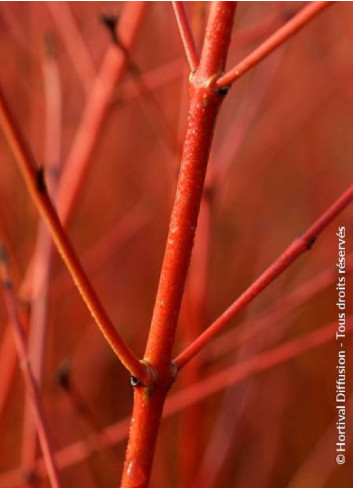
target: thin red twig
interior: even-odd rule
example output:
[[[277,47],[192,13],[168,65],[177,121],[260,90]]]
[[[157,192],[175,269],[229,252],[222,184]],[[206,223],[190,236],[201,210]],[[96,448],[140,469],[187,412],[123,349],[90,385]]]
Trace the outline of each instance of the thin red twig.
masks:
[[[2,337],[1,345],[0,349],[1,369],[0,396],[0,419],[3,414],[6,404],[9,398],[12,384],[15,376],[17,364],[17,354],[13,339],[11,325],[7,323],[5,331]],[[27,306],[24,311],[21,311],[21,321],[24,327],[25,331],[28,331],[29,315]],[[9,252],[10,252],[10,248],[6,248]]]
[[[153,214],[146,210],[143,204],[139,203],[122,217],[113,229],[97,239],[95,243],[82,254],[82,262],[84,263],[86,271],[91,275],[106,265],[113,255],[115,256],[134,238],[138,235],[141,231],[150,221]],[[74,286],[71,281],[65,270],[61,270],[52,280],[51,285],[51,291],[53,300],[58,300]]]
[[[124,342],[115,328],[98,298],[82,267],[60,222],[55,209],[46,191],[44,177],[41,170],[36,170],[36,165],[32,156],[24,141],[17,125],[8,107],[1,90],[0,91],[0,123],[15,157],[17,163],[26,184],[29,194],[49,229],[53,240],[69,271],[80,293],[90,312],[104,336],[123,364],[132,375],[140,376],[144,379],[150,379],[145,364],[140,362],[136,356]]]
[[[269,15],[268,17],[260,21],[245,27],[234,33],[232,37],[230,48],[230,52],[234,49],[238,50],[271,33],[276,28],[283,22],[284,12]],[[143,72],[143,79],[147,91],[151,91],[156,90],[160,87],[172,82],[174,80],[183,76],[183,57],[177,57],[177,58],[147,72]],[[130,78],[124,82],[122,88],[123,92],[121,101],[125,103],[140,96],[142,92],[137,85],[135,80]]]
[[[89,93],[95,81],[97,72],[90,54],[85,43],[81,33],[75,20],[69,3],[65,1],[47,1],[46,3],[49,11],[62,39],[72,64],[73,68],[76,72],[86,92]]]
[[[85,265],[86,273],[92,274],[107,261],[113,253],[117,253],[126,243],[148,223],[152,216],[147,212],[142,204],[138,204],[134,209],[126,214],[112,231],[101,237],[82,257],[82,261]],[[10,325],[7,325],[5,332],[2,338],[0,349],[0,356],[2,368],[2,372],[0,386],[0,419],[6,403],[15,372],[17,359],[11,334]],[[64,269],[51,281],[51,291],[56,301],[59,298],[66,292],[76,286]],[[25,298],[26,303],[30,300],[31,290],[20,293],[21,299]]]
[[[125,54],[116,44],[112,43],[105,56],[89,97],[71,149],[64,166],[65,170],[60,179],[58,190],[58,203],[59,215],[63,222],[67,223],[82,187],[85,175],[92,160],[92,155],[101,134],[106,116],[111,106],[112,98],[127,67],[127,59]],[[138,32],[146,6],[146,2],[130,2],[125,5],[118,27],[117,36],[126,50],[130,50]]]
[[[226,73],[217,80],[216,86],[221,87],[225,87],[229,86],[241,76],[265,58],[280,45],[287,40],[297,32],[319,13],[325,8],[331,5],[332,1],[315,1],[306,6],[290,20],[266,40],[250,54],[247,56],[233,68]]]
[[[187,302],[187,309],[181,317],[179,322],[184,344],[188,344],[204,330],[207,325],[206,319],[207,313],[209,277],[210,245],[212,213],[214,201],[212,191],[205,190],[202,197],[194,248],[187,281],[183,302]],[[179,444],[184,447],[179,454],[179,487],[190,487],[199,464],[199,455],[202,451],[202,439],[197,436],[190,437],[191,432],[202,433],[204,414],[200,405],[195,405],[184,411],[181,416],[180,425]],[[184,387],[192,385],[203,377],[204,358],[200,355],[198,361],[194,360],[181,380]],[[213,174],[214,161],[210,158],[208,172],[206,178],[205,189],[211,188],[212,183],[208,177]]]
[[[229,322],[255,298],[276,278],[287,269],[289,265],[297,259],[302,254],[310,249],[317,237],[323,230],[353,199],[353,184],[326,210],[304,234],[293,241],[279,257],[260,276],[242,295],[201,334],[194,342],[175,358],[174,362],[178,369],[182,368],[188,362],[216,335],[229,324]]]
[[[197,52],[195,43],[190,24],[185,7],[184,1],[173,1],[173,6],[181,37],[186,55],[191,71],[192,72],[196,71],[199,62],[199,58]]]
[[[337,322],[327,324],[308,334],[286,342],[274,348],[264,352],[242,363],[227,368],[205,379],[194,385],[175,394],[166,407],[166,413],[170,410],[174,412],[178,412],[188,406],[220,391],[233,384],[244,380],[245,378],[273,367],[298,355],[331,340],[335,339],[335,333],[337,329]],[[346,334],[351,334],[353,330],[353,324],[348,322],[349,325],[346,330]]]
[[[242,344],[248,342],[253,338],[268,328],[272,325],[277,324],[293,310],[299,308],[325,289],[336,280],[336,276],[337,272],[336,267],[330,267],[308,280],[291,292],[286,296],[282,297],[281,301],[274,304],[258,317],[249,319],[243,322],[238,326],[229,330],[219,337],[214,339],[208,346],[207,360],[218,358]],[[347,257],[347,272],[353,268],[353,262],[350,266],[353,258],[353,253]]]
[[[288,5],[283,2],[279,11],[267,14],[260,19],[252,22],[252,23],[241,28],[232,36],[230,50],[237,49],[253,44],[256,42],[261,42],[273,32],[287,22],[302,9],[302,5],[298,2],[295,4]]]
[[[18,314],[11,279],[9,275],[7,263],[6,252],[1,244],[0,254],[1,252],[0,265],[0,275],[2,283],[4,300],[12,330],[13,337],[25,383],[26,391],[32,410],[40,443],[43,455],[45,465],[52,487],[60,487],[58,472],[48,431],[39,394],[38,385],[36,381],[27,356],[26,349],[26,342],[20,318]]]

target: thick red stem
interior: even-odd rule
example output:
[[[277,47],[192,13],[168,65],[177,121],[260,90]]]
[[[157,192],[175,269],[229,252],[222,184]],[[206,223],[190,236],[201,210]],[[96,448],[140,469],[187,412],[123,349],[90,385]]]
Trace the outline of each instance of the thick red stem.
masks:
[[[206,170],[216,119],[224,93],[214,87],[215,80],[223,73],[232,29],[235,6],[235,2],[212,2],[199,67],[190,79],[191,96],[188,121],[175,200],[170,221],[169,230],[149,336],[145,353],[145,361],[152,365],[157,376],[153,385],[135,387],[134,407],[129,440],[124,467],[122,487],[146,487],[149,481],[157,434],[165,398],[174,377],[171,364],[172,351],[186,277],[189,266],[203,189]]]
[[[200,66],[191,81],[191,97],[186,135],[184,142],[182,159],[175,200],[170,221],[168,236],[150,331],[145,354],[145,358],[155,367],[159,374],[168,372],[178,317],[193,245],[210,148],[216,119],[223,97],[214,87],[213,83],[223,70],[230,36],[235,4],[224,2],[213,2],[204,45],[201,56]]]

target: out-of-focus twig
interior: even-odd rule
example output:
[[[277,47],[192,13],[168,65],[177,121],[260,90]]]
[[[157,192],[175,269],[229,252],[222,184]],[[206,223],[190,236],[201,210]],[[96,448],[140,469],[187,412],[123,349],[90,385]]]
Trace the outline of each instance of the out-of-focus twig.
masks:
[[[30,359],[34,376],[40,391],[42,381],[48,311],[49,282],[53,247],[52,240],[44,223],[40,221],[38,227],[35,254],[35,260],[33,266],[33,278],[31,290],[31,307],[30,324],[28,338],[28,355]],[[46,111],[46,126],[44,166],[48,191],[54,203],[56,188],[60,170],[61,156],[62,104],[60,75],[56,57],[56,47],[52,38],[48,36],[45,41],[44,54],[42,65]],[[26,403],[24,415],[22,454],[23,465],[28,473],[32,473],[35,481],[34,467],[36,458],[37,436],[30,410],[30,406]]]
[[[6,307],[12,329],[13,337],[26,387],[26,393],[31,406],[42,451],[45,465],[52,487],[60,487],[58,472],[48,431],[39,394],[38,386],[28,359],[26,349],[26,342],[23,329],[17,309],[15,297],[14,296],[12,283],[8,269],[6,249],[0,243],[0,277],[2,282],[3,294]]]

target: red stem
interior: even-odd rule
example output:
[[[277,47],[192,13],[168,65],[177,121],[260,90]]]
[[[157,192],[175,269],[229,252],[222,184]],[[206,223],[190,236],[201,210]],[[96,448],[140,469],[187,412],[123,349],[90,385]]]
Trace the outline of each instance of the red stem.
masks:
[[[72,64],[73,68],[76,72],[86,92],[89,93],[93,85],[96,78],[96,70],[91,56],[79,29],[72,12],[70,4],[65,1],[50,1],[46,2],[48,10],[51,13],[52,19],[57,28]]]
[[[184,286],[192,250],[210,147],[216,119],[223,97],[211,87],[212,82],[224,65],[228,47],[233,16],[235,7],[232,2],[212,2],[210,20],[207,29],[205,42],[202,52],[200,66],[191,82],[192,97],[190,103],[189,115],[175,200],[171,216],[168,236],[152,321],[145,354],[145,359],[151,363],[159,374],[169,374],[171,354]]]
[[[260,21],[240,29],[239,31],[233,34],[229,50],[230,52],[235,49],[239,50],[266,36],[270,35],[272,31],[280,26],[286,12],[282,12],[269,15]],[[170,83],[174,80],[183,76],[183,72],[184,60],[182,56],[177,58],[147,72],[143,72],[143,78],[146,90],[150,92]],[[141,92],[134,79],[129,78],[123,84],[122,89],[123,93],[121,102],[125,103],[140,96]]]
[[[353,199],[353,184],[346,192],[342,194],[302,236],[294,240],[269,268],[267,268],[253,284],[221,315],[188,347],[175,358],[174,362],[178,369],[182,368],[186,364],[216,335],[229,324],[229,322],[255,298],[276,278],[293,262],[302,254],[310,249],[317,237],[323,230]]]
[[[43,455],[43,458],[50,481],[52,487],[60,487],[57,468],[51,444],[40,398],[38,386],[29,362],[26,351],[26,341],[24,335],[24,329],[18,314],[11,280],[9,276],[6,260],[6,250],[2,247],[1,252],[0,275],[2,280],[4,301],[8,313],[10,324],[22,374],[25,382],[26,394],[31,405],[33,415]]]
[[[91,276],[103,266],[106,265],[107,261],[121,252],[121,251],[151,220],[152,214],[144,209],[143,204],[137,204],[134,208],[126,213],[120,220],[115,227],[104,235],[98,238],[96,242],[82,254],[82,261],[85,265],[86,270]],[[66,270],[62,270],[51,280],[51,291],[53,300],[58,300],[70,291],[74,285],[67,274]]]
[[[203,194],[201,204],[195,243],[186,286],[184,301],[188,300],[189,304],[187,313],[180,320],[184,343],[188,344],[204,330],[207,325],[206,318],[209,277],[210,237],[211,213],[214,203],[211,193],[206,190]],[[196,472],[199,465],[199,459],[202,452],[202,439],[198,436],[190,436],[190,433],[202,433],[204,419],[201,405],[195,405],[184,411],[181,416],[179,442],[183,449],[179,454],[179,487],[191,487]],[[197,361],[192,362],[182,379],[183,386],[187,387],[199,381],[202,376],[204,360],[200,354]],[[209,168],[206,178],[205,189],[213,188],[213,171],[214,161],[210,157]]]
[[[106,116],[111,106],[111,102],[127,66],[126,54],[113,43],[107,51],[92,89],[68,157],[64,165],[65,169],[60,180],[58,191],[58,204],[59,214],[63,222],[67,222],[83,185],[84,176],[88,170],[92,155],[102,131]],[[129,51],[137,35],[146,6],[146,2],[127,2],[119,22],[117,35],[123,46]]]
[[[274,324],[279,324],[282,319],[289,315],[290,312],[302,306],[312,299],[336,280],[337,268],[332,266],[305,282],[280,300],[262,314],[254,318],[248,319],[235,328],[232,328],[219,337],[214,339],[209,345],[207,356],[208,361],[219,358],[226,353],[236,348],[240,345],[251,341],[251,339],[266,331],[270,331]],[[347,271],[353,267],[351,264],[353,257],[353,253],[347,256]]]
[[[151,325],[145,353],[145,361],[152,365],[157,375],[153,385],[139,385],[135,387],[134,406],[129,441],[127,449],[122,481],[122,487],[134,487],[147,486],[149,480],[159,424],[166,395],[174,379],[175,373],[171,367],[171,355],[184,287],[192,250],[210,148],[217,115],[223,98],[221,93],[213,88],[213,84],[224,68],[229,44],[235,9],[235,2],[212,2],[199,66],[191,80],[191,97],[188,121],[175,200],[170,221],[169,231]]]
[[[55,209],[38,174],[34,160],[24,141],[17,125],[7,105],[4,97],[0,88],[0,124],[6,136],[31,197],[41,216],[49,228],[52,238],[76,285],[86,305],[104,336],[120,360],[131,374],[148,381],[149,377],[146,366],[142,364],[121,338],[99,300],[74,251],[60,222]]]
[[[242,363],[231,366],[221,371],[202,380],[196,384],[175,394],[170,398],[165,410],[165,416],[172,412],[178,412],[193,404],[202,400],[220,391],[233,384],[244,380],[250,376],[266,370],[297,356],[302,353],[325,343],[335,339],[335,333],[337,329],[337,323],[333,322],[325,325],[316,330],[305,335],[295,338],[257,355]],[[353,324],[348,322],[346,334],[351,334],[353,331]]]
[[[199,61],[195,43],[191,29],[184,2],[182,1],[172,1],[175,14],[184,48],[185,52],[189,65],[192,72],[196,71]]]
[[[297,32],[311,20],[315,16],[332,3],[331,1],[316,1],[310,3],[266,40],[256,49],[233,68],[217,80],[216,85],[219,87],[225,87],[230,85],[241,76],[265,58],[281,44],[287,40]]]
[[[31,290],[31,308],[30,325],[28,337],[28,355],[30,359],[33,373],[40,391],[41,389],[43,370],[43,364],[45,356],[46,334],[48,315],[49,284],[53,246],[52,241],[44,223],[40,220],[38,228],[34,262],[33,280]],[[43,63],[43,77],[45,93],[46,109],[45,166],[47,176],[47,184],[50,194],[54,199],[58,174],[60,169],[61,141],[61,111],[62,107],[60,77],[56,58],[49,46]],[[30,405],[26,402],[24,412],[22,455],[23,465],[28,473],[35,477],[34,470],[37,451],[37,435],[33,421]]]

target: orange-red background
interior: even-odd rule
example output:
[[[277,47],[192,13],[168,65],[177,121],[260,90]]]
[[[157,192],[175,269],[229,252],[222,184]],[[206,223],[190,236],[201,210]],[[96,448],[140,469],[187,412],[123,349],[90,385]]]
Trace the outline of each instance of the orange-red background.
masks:
[[[205,326],[221,313],[280,253],[288,243],[309,226],[351,183],[353,147],[353,20],[351,3],[335,3],[292,39],[233,86],[224,103],[217,128],[210,168],[222,168],[211,208],[209,235],[197,238],[209,244],[209,267],[196,270],[196,288],[208,283],[203,313]],[[171,133],[180,143],[186,119],[188,70],[170,2],[149,2],[131,57],[144,76],[166,65],[151,83],[151,94],[163,117],[157,118],[148,97],[137,96],[133,76],[128,70],[117,90],[85,179],[83,190],[68,227],[68,233],[104,305],[124,338],[142,356],[156,290],[180,154],[167,143],[163,132]],[[235,487],[322,486],[349,487],[353,476],[350,447],[344,467],[335,465],[335,391],[337,345],[334,340],[199,403],[198,430],[185,429],[184,411],[163,421],[155,459],[152,486],[174,486],[198,484]],[[72,380],[101,429],[131,414],[132,396],[128,376],[98,332],[56,253],[52,266],[43,399],[56,449],[86,437],[94,430],[55,381],[56,370],[64,361],[71,366]],[[38,162],[44,162],[46,102],[43,89],[44,41],[49,34],[54,45],[62,92],[62,161],[67,156],[81,118],[87,95],[58,29],[45,2],[0,3],[0,83]],[[35,244],[38,216],[30,201],[4,136],[0,134],[0,229],[10,250],[15,286],[19,286]],[[209,362],[206,351],[199,374],[201,378],[299,335],[304,335],[336,319],[334,281],[306,302],[270,325],[252,341]],[[347,225],[347,251],[353,250],[353,209],[348,207],[322,235],[311,251],[303,256],[228,326],[233,329],[282,301],[291,291],[335,264],[337,253],[336,226]],[[298,2],[239,2],[228,67],[232,66],[282,23]],[[0,484],[22,484],[17,472],[10,472],[21,464],[24,388],[18,371],[0,420]],[[74,2],[68,4],[97,72],[111,38],[99,19],[101,13],[120,14],[123,2]],[[125,448],[125,442],[113,446],[112,458],[99,451],[62,471],[64,484],[73,488],[87,485],[108,486],[118,484]],[[189,341],[196,292],[187,291],[175,352]],[[203,2],[186,3],[199,46],[208,5]],[[92,258],[92,250],[119,226],[130,227],[122,238]],[[188,437],[197,451],[191,475],[182,452],[187,450]],[[3,335],[7,320],[5,309],[0,301],[0,331]],[[187,367],[173,389],[180,389],[188,382]],[[351,309],[353,284],[348,280],[348,313]],[[211,466],[222,460],[216,475]],[[347,424],[347,444],[353,441]],[[347,395],[353,387],[348,376]],[[347,350],[348,363],[353,353],[352,348]]]

